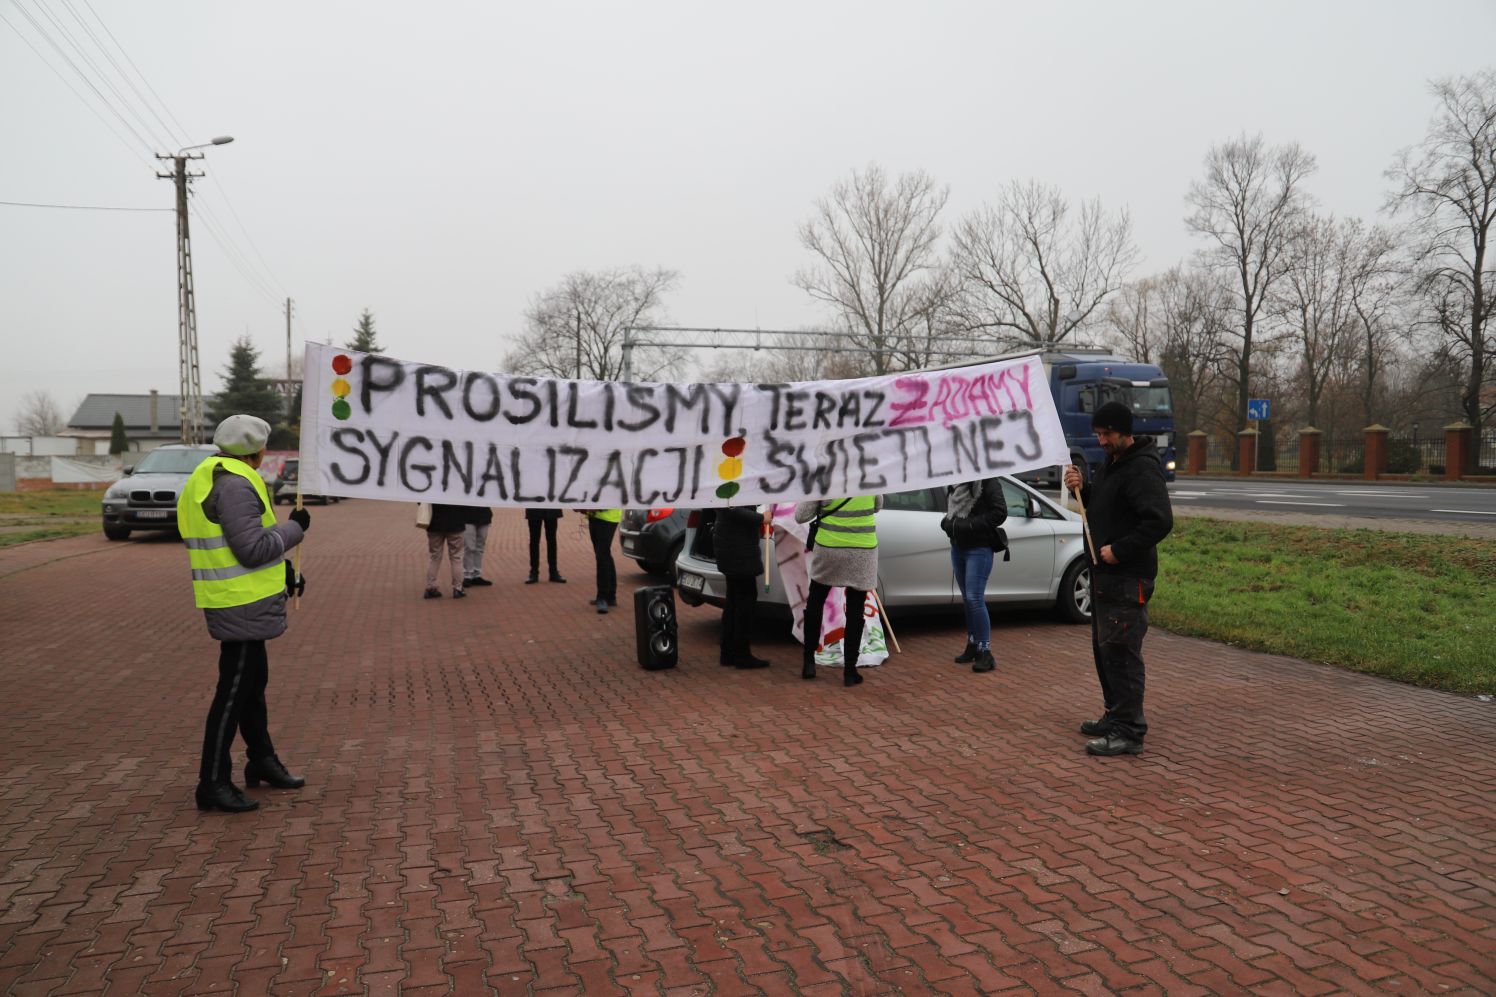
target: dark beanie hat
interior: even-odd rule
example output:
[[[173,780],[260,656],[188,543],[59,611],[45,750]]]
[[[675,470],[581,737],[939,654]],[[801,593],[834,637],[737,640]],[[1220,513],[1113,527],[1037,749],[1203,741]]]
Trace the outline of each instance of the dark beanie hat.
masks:
[[[1094,414],[1092,420],[1092,429],[1102,429],[1114,431],[1126,436],[1132,435],[1133,419],[1132,412],[1128,407],[1117,401],[1111,401],[1102,405]]]

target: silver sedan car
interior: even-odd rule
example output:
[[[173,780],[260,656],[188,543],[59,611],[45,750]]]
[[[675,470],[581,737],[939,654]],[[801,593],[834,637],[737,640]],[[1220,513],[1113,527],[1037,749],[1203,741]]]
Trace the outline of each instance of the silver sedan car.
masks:
[[[999,609],[1054,609],[1065,620],[1087,624],[1090,619],[1089,575],[1080,516],[1006,475],[1000,478],[1008,510],[1006,530],[1010,560],[997,555],[986,592],[987,602]],[[877,515],[880,599],[891,609],[957,607],[962,600],[952,572],[949,541],[939,524],[946,509],[946,489],[932,488],[884,495],[884,507]],[[682,552],[676,562],[678,595],[687,605],[723,605],[726,581],[715,565],[710,526],[715,510],[691,512]],[[759,605],[784,611],[789,603],[776,565],[772,563],[769,590],[759,595]]]

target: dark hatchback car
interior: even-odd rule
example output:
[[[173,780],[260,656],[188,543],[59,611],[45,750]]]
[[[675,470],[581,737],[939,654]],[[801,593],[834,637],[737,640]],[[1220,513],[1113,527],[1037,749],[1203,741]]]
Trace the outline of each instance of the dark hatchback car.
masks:
[[[104,535],[111,540],[125,540],[136,530],[176,531],[176,505],[181,488],[200,463],[218,450],[215,446],[174,444],[160,447],[148,453],[137,464],[125,466],[125,477],[111,485],[104,494],[102,505],[102,526]]]
[[[624,510],[620,525],[619,542],[622,553],[636,561],[646,572],[674,577],[675,563],[683,548],[688,510],[665,507],[647,510]]]

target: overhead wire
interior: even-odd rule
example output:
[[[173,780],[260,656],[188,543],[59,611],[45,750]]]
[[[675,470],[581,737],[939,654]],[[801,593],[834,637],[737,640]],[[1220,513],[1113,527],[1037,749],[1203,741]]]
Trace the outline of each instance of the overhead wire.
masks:
[[[89,89],[103,106],[150,154],[154,147],[183,148],[187,143],[180,137],[188,133],[89,1],[83,0],[94,19],[155,100],[147,98],[70,0],[60,0],[88,38],[164,132],[168,140],[163,143],[158,132],[139,115],[134,104],[109,77],[109,73],[85,49],[73,32],[39,0],[32,0],[35,7],[140,126],[138,130],[44,26],[19,0],[15,0],[16,9],[27,19],[35,33],[47,43]],[[234,207],[225,186],[214,176],[214,189],[252,250],[254,259],[240,246],[229,226],[217,217],[203,192],[189,187],[205,232],[223,249],[231,264],[251,287],[278,305],[288,296]],[[131,144],[68,79],[17,26],[6,19],[6,23],[121,142],[135,151]],[[177,128],[170,127],[156,109],[156,103]],[[0,202],[28,206],[27,202]],[[136,153],[149,166],[150,160]]]
[[[14,0],[15,7],[31,24],[36,33],[52,47],[62,59],[95,95],[100,103],[125,127],[148,152],[152,149],[151,142],[141,135],[77,65],[24,5],[21,0]]]
[[[60,0],[115,70],[117,74],[131,90],[139,101],[161,127],[163,131],[176,147],[180,148],[187,143],[181,140],[179,135],[174,135],[171,127],[157,114],[154,106],[142,93],[111,52],[81,15],[71,0]],[[100,25],[108,32],[107,27],[99,20]],[[111,41],[114,36],[110,33]]]
[[[89,205],[73,205],[0,200],[0,205],[24,207],[59,209],[146,212],[174,212],[175,208],[155,207],[101,206]]]
[[[79,41],[61,18],[39,0],[34,0],[37,8],[56,29],[58,33],[91,71],[101,84],[110,91],[123,109],[149,138],[153,145],[160,145],[160,137],[140,114],[131,102]]]
[[[21,30],[0,12],[0,19],[35,53],[39,60],[51,70],[59,79],[126,148],[149,167],[153,167],[151,160],[132,145],[98,110],[44,54]]]

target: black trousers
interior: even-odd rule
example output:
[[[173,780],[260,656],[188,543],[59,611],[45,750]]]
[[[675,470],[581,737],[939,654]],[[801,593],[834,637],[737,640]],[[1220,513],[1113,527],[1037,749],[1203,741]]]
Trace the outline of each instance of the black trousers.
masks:
[[[612,542],[619,524],[602,520],[596,517],[589,517],[589,534],[596,562],[597,593],[596,598],[616,603],[616,568],[611,551]]]
[[[548,570],[553,575],[558,573],[557,560],[557,519],[527,519],[529,542],[529,562],[531,574],[538,574],[541,531],[543,525],[546,541]]]
[[[1128,576],[1110,575],[1092,570],[1092,638],[1093,652],[1105,710],[1103,720],[1115,731],[1125,737],[1142,741],[1148,728],[1144,713],[1145,667],[1140,649],[1149,624],[1147,605],[1154,588],[1154,581]]]
[[[756,603],[758,587],[757,576],[741,575],[729,575],[725,577],[726,584],[725,603],[723,611],[721,639],[721,660],[723,664],[734,664],[751,656],[750,643],[751,629]]]
[[[864,630],[866,591],[844,588],[846,622],[844,644],[844,669],[855,669]],[[810,580],[804,619],[804,663],[808,665],[814,663],[814,656],[821,639],[825,602],[832,587],[814,580]]]
[[[268,660],[265,641],[223,641],[221,645],[217,687],[206,721],[199,776],[201,782],[233,781],[230,751],[236,732],[242,735],[249,759],[261,759],[276,753],[269,734],[265,692],[268,681]]]

